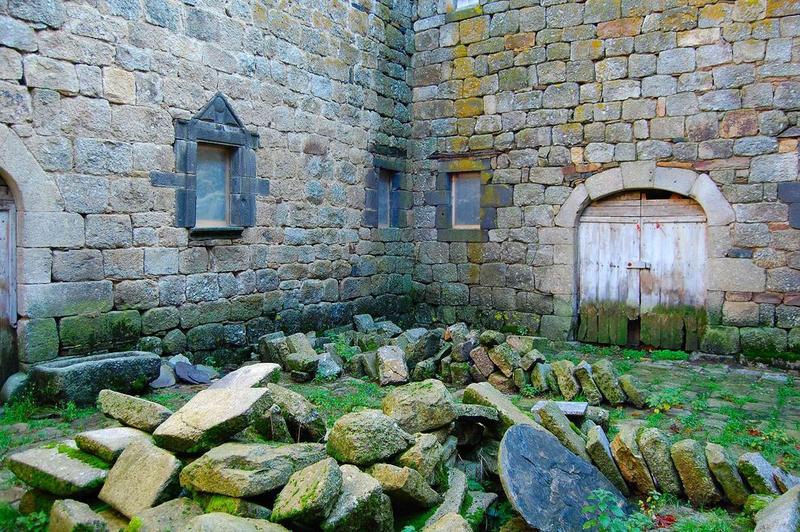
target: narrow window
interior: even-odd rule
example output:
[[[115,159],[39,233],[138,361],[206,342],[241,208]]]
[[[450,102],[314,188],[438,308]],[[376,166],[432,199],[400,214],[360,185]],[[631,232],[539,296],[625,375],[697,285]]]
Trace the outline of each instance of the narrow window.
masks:
[[[479,4],[479,0],[455,0],[455,9],[457,10],[466,9],[477,6]]]
[[[229,193],[230,181],[230,165],[232,153],[230,149],[223,146],[208,144],[198,144],[197,151],[197,168],[196,227],[224,227],[230,225]]]
[[[481,176],[480,172],[467,172],[452,174],[451,183],[452,227],[458,229],[473,229],[480,228],[480,210]]]
[[[390,227],[391,196],[393,172],[389,170],[381,168],[378,175],[377,192],[377,215],[378,227],[383,228]]]

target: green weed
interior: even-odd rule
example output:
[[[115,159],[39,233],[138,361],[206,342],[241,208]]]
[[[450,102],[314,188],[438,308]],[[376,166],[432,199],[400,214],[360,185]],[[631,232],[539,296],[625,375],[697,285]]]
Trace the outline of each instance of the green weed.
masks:
[[[662,349],[663,350],[655,350],[650,353],[650,357],[654,360],[659,361],[685,361],[689,359],[689,354],[682,351],[678,351]]]

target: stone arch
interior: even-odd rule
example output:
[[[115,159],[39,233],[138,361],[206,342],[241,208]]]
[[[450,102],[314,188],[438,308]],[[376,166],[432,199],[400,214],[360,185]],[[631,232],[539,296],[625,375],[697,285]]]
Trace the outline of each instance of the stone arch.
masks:
[[[622,191],[655,189],[668,191],[692,198],[700,204],[706,213],[708,227],[730,225],[735,219],[734,211],[717,186],[707,174],[701,174],[687,169],[656,166],[654,162],[623,163],[620,167],[607,170],[593,175],[575,188],[562,206],[554,221],[558,227],[576,228],[581,211],[591,202]]]
[[[11,188],[17,204],[18,216],[21,217],[24,213],[39,212],[58,212],[63,211],[64,202],[54,177],[44,171],[16,133],[7,126],[0,124],[0,172],[7,185]],[[23,236],[18,233],[18,241]]]

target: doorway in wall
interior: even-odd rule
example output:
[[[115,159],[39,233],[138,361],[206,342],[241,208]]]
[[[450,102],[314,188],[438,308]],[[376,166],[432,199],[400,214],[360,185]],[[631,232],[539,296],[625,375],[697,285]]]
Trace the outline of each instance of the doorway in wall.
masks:
[[[0,385],[16,371],[18,366],[16,351],[16,320],[17,316],[16,305],[16,209],[15,202],[10,190],[0,178]]]
[[[705,324],[705,307],[706,217],[701,206],[692,199],[661,190],[647,190],[621,193],[592,203],[582,213],[578,227],[579,315],[578,340],[586,342],[634,346],[642,345],[665,349],[697,349]]]

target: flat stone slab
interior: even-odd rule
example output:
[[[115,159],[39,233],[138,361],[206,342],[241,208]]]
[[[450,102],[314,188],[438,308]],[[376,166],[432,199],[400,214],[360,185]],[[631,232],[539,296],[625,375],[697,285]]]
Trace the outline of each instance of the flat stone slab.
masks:
[[[206,384],[210,382],[209,374],[194,365],[183,362],[177,362],[174,368],[176,376],[179,379],[190,384]]]
[[[102,389],[110,389],[123,392],[140,391],[146,388],[147,384],[157,378],[160,373],[161,359],[153,353],[140,351],[128,351],[78,357],[66,357],[32,366],[30,373],[30,381],[42,401],[52,403],[73,401],[77,404],[86,404],[93,403]]]
[[[586,415],[589,404],[588,402],[560,401],[554,401],[540,400],[532,407],[531,411],[535,413],[542,409],[547,403],[554,403],[561,411],[565,416],[572,417],[581,417]]]
[[[796,486],[779,497],[755,515],[755,532],[774,532],[795,531],[800,529],[800,486]]]
[[[277,447],[263,444],[250,444],[226,443],[212,449],[183,469],[180,476],[181,485],[192,490],[237,497],[253,497],[281,487],[286,484],[293,473],[327,457],[324,446],[320,444],[310,443],[294,444]]]
[[[587,517],[581,512],[591,492],[597,489],[607,490],[617,498],[621,507],[628,511],[624,497],[594,466],[570,452],[550,433],[525,424],[520,424],[509,428],[502,439],[498,458],[501,483],[509,501],[529,526],[545,531],[580,530]]]
[[[153,432],[156,443],[161,447],[178,452],[202,452],[224,441],[245,428],[253,421],[262,415],[272,404],[272,399],[265,388],[223,388],[202,390]]]
[[[539,425],[530,417],[512,403],[506,395],[496,389],[489,382],[483,383],[474,383],[469,385],[465,390],[462,401],[466,404],[475,404],[492,407],[497,410],[499,419],[503,429],[504,430],[516,424],[527,424],[544,431],[546,430]]]
[[[459,469],[453,468],[449,470],[448,483],[448,488],[442,496],[442,503],[438,506],[436,510],[426,522],[426,526],[430,526],[446,515],[452,513],[458,513],[464,500],[466,494],[467,482],[466,475]]]
[[[20,480],[33,487],[61,497],[68,497],[94,494],[98,492],[106,479],[108,473],[106,469],[95,467],[79,459],[71,452],[65,452],[68,448],[77,451],[73,442],[66,442],[53,447],[31,449],[11,455],[5,459],[5,466],[15,474]]]
[[[157,378],[149,383],[149,386],[154,389],[160,389],[172,386],[176,384],[176,378],[174,370],[170,364],[162,363],[160,368],[160,372]]]
[[[172,415],[172,411],[157,403],[111,390],[101,390],[98,397],[97,406],[101,412],[125,425],[147,432],[152,432]]]
[[[456,415],[458,420],[483,421],[495,422],[499,421],[499,418],[497,409],[493,407],[474,404],[468,404],[456,403],[455,406]]]
[[[137,513],[171,499],[179,489],[178,479],[181,463],[176,457],[146,441],[136,441],[128,446],[122,453],[109,473],[105,483],[99,494],[98,498],[129,518],[133,518]]]
[[[77,531],[98,531],[107,530],[106,524],[102,517],[96,513],[85,503],[76,500],[66,499],[66,500],[56,500],[50,512],[50,517],[47,532]]]
[[[221,531],[242,532],[289,532],[289,530],[281,525],[260,519],[256,519],[234,516],[226,513],[214,512],[195,517],[181,529],[181,532],[217,532]]]
[[[263,387],[268,383],[275,382],[279,378],[281,369],[280,365],[273,363],[259,363],[242,367],[226,375],[209,386],[209,389],[228,388],[244,388]]]
[[[138,532],[153,532],[165,530],[180,530],[182,526],[195,517],[203,514],[203,508],[196,502],[191,499],[184,497],[170,500],[152,508],[146,509],[136,514],[130,522],[134,525],[130,527]]]
[[[94,430],[80,433],[75,436],[75,440],[78,447],[85,452],[89,453],[98,457],[107,462],[114,462],[127,446],[136,441],[143,441],[152,442],[152,437],[146,432],[130,427],[114,427],[110,428]]]

